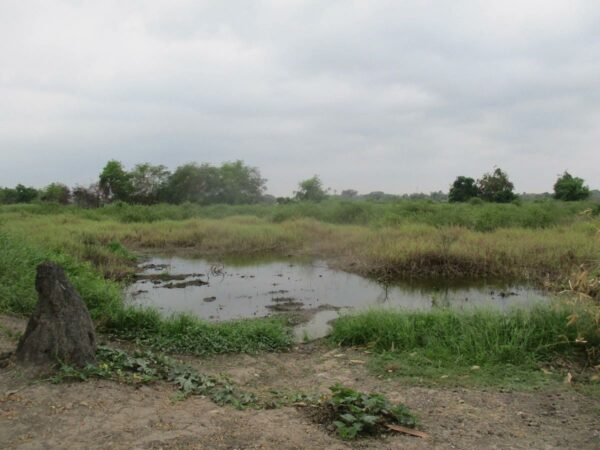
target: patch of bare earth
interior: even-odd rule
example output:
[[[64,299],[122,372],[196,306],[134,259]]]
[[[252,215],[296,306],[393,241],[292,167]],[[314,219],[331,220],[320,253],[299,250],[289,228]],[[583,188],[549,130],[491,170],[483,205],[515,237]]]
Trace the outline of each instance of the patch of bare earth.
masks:
[[[256,355],[226,355],[210,358],[184,358],[204,373],[227,373],[246,390],[250,390],[265,398],[276,394],[323,393],[336,381],[361,390],[382,392],[394,401],[403,402],[419,415],[429,439],[422,439],[396,434],[383,438],[345,442],[332,435],[324,426],[311,422],[301,407],[284,407],[272,409],[239,411],[229,407],[219,407],[207,399],[196,397],[173,403],[174,388],[163,383],[139,387],[98,380],[56,385],[46,382],[32,383],[13,366],[0,370],[0,448],[37,449],[59,448],[90,449],[331,449],[363,448],[378,449],[426,449],[430,448],[489,449],[598,449],[600,441],[600,421],[597,401],[566,388],[555,392],[502,392],[492,389],[434,389],[406,386],[396,380],[379,379],[368,372],[362,363],[367,355],[352,350],[340,351],[317,345],[306,345],[288,353]],[[23,323],[3,316],[0,321],[3,330],[10,328],[11,332],[0,332],[0,350],[11,349],[16,345],[14,331],[22,330]]]

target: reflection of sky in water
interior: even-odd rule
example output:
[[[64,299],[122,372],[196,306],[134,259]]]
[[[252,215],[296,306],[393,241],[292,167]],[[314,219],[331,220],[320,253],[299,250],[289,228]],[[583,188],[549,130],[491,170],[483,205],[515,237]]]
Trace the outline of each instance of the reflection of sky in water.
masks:
[[[543,299],[543,294],[531,288],[503,286],[455,287],[430,285],[417,287],[405,284],[386,286],[354,274],[329,269],[324,261],[310,264],[283,261],[248,264],[241,266],[225,265],[222,275],[210,275],[212,265],[205,260],[173,258],[154,258],[146,263],[169,265],[167,269],[149,270],[144,273],[160,273],[164,271],[174,274],[201,273],[208,285],[174,289],[157,288],[151,281],[140,281],[128,287],[129,298],[133,304],[156,307],[167,314],[182,312],[192,313],[204,319],[214,321],[267,316],[272,312],[266,307],[274,304],[273,298],[284,297],[303,303],[305,309],[324,308],[327,304],[336,307],[357,309],[373,306],[400,307],[415,309],[428,309],[434,306],[460,308],[479,306],[496,308],[503,310],[513,306],[526,306]],[[314,337],[314,332],[336,316],[333,311],[320,311],[311,321],[299,328],[305,328],[309,336]],[[508,291],[517,295],[501,296]],[[134,296],[130,295],[139,290],[145,291]]]

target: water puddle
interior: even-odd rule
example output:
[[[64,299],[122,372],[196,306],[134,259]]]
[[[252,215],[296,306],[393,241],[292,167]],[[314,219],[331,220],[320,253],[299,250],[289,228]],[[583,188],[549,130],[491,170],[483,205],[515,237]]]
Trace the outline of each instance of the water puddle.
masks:
[[[327,264],[319,261],[310,263],[296,261],[236,262],[215,263],[206,260],[175,257],[156,257],[146,262],[134,283],[127,288],[127,296],[131,304],[154,307],[167,314],[187,312],[209,321],[262,317],[277,313],[286,313],[299,323],[295,330],[296,340],[311,339],[325,336],[329,329],[328,323],[344,311],[375,306],[424,310],[437,307],[466,308],[478,306],[506,310],[512,307],[527,307],[544,299],[543,292],[525,286],[495,285],[486,284],[457,286],[431,283],[422,285],[406,284],[384,285],[360,276],[328,268]]]

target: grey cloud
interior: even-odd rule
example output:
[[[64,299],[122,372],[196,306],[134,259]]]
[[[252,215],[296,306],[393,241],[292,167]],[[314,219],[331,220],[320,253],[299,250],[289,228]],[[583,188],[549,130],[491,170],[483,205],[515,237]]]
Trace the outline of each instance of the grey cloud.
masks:
[[[146,160],[172,166],[193,160],[217,163],[238,158],[260,167],[273,194],[289,194],[299,180],[317,173],[334,189],[385,190],[391,192],[446,189],[457,174],[477,176],[497,164],[509,171],[519,190],[549,191],[556,174],[568,168],[598,188],[597,122],[600,117],[600,6],[595,1],[411,1],[333,2],[301,1],[213,2],[140,0],[93,2],[3,2],[0,6],[0,133],[0,186],[23,182],[39,186],[59,179],[71,183],[89,183],[107,159],[116,157],[129,165]]]

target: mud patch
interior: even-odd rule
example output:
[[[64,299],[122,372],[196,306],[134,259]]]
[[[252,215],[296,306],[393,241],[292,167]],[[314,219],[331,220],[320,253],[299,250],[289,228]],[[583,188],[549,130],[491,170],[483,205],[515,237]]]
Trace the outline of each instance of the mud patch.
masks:
[[[209,284],[208,282],[198,279],[194,279],[196,280],[191,280],[175,283],[171,282],[165,284],[159,287],[161,287],[167,289],[181,289],[193,286],[205,286]]]

